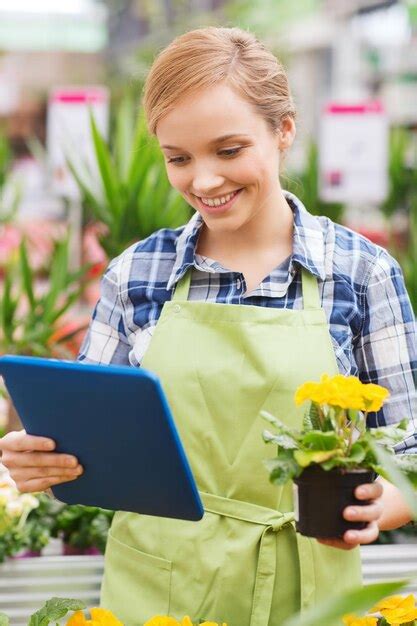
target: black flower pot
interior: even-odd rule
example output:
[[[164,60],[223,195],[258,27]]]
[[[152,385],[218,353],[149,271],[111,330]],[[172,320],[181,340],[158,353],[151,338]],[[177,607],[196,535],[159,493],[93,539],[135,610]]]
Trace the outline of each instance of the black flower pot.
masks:
[[[358,500],[354,495],[355,488],[361,484],[373,482],[376,474],[372,471],[361,470],[348,472],[338,468],[328,471],[323,470],[320,465],[312,465],[305,469],[301,475],[294,480],[294,506],[296,514],[296,530],[303,535],[316,538],[341,538],[348,529],[362,529],[367,526],[367,522],[358,522],[348,521],[343,518],[343,510],[350,505],[365,505],[370,503],[366,500]]]

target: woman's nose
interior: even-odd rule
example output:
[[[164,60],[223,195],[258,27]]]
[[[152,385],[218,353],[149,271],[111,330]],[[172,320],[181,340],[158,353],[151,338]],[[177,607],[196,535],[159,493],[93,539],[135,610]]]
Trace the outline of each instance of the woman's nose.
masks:
[[[195,195],[202,196],[208,196],[213,195],[216,189],[221,188],[224,183],[224,178],[213,172],[205,171],[198,174],[194,175],[192,182],[193,192],[194,190]]]

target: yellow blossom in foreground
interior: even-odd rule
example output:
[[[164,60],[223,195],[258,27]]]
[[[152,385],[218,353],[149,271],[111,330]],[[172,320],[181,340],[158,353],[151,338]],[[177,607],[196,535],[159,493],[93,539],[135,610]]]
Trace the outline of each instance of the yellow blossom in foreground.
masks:
[[[123,623],[109,610],[97,607],[90,609],[90,614],[94,622],[95,622],[103,626],[123,626]]]
[[[414,621],[417,617],[417,608],[406,609],[402,608],[396,608],[398,609],[386,610],[382,610],[381,613],[386,620],[389,624],[395,626],[399,626],[403,624],[407,624]]]
[[[158,616],[158,615],[153,617],[144,624],[144,626],[181,626],[180,622],[179,622],[175,619],[169,616]]]
[[[413,609],[415,606],[415,599],[413,594],[409,594],[409,595],[405,597],[401,595],[395,595],[389,596],[385,598],[380,601],[373,607],[368,611],[371,613],[381,612],[385,610],[390,610],[398,608],[407,609]]]
[[[66,626],[124,626],[122,622],[109,610],[98,608],[90,608],[91,620],[87,619],[82,611],[75,611],[72,616],[68,620]]]
[[[343,622],[345,626],[377,626],[378,618],[371,616],[362,617],[358,617],[352,614],[343,616]]]

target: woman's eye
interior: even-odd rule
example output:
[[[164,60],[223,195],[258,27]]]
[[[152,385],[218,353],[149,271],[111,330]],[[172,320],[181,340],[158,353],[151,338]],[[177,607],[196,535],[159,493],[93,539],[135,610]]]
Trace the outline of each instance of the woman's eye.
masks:
[[[167,163],[173,163],[182,165],[183,164],[186,162],[186,157],[171,157],[167,159]]]
[[[231,148],[222,150],[218,153],[222,156],[226,156],[227,157],[237,155],[242,149],[242,147],[237,147],[235,148]]]

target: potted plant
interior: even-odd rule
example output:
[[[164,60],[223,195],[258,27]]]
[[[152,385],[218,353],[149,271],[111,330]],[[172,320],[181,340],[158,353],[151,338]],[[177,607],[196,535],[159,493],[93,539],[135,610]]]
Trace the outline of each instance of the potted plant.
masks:
[[[402,491],[415,517],[417,513],[416,497],[410,483],[417,486],[417,455],[394,455],[393,447],[404,438],[406,423],[374,429],[366,429],[367,413],[379,410],[389,394],[383,387],[372,384],[363,384],[357,377],[337,375],[332,377],[324,374],[319,382],[307,382],[298,388],[295,395],[296,406],[307,402],[308,406],[300,429],[290,428],[281,420],[265,412],[261,415],[274,427],[275,432],[264,431],[264,441],[277,445],[277,456],[265,462],[270,473],[270,481],[280,486],[293,479],[297,530],[302,534],[318,538],[341,537],[347,529],[364,527],[359,523],[347,522],[342,515],[343,509],[350,504],[361,505],[367,502],[355,499],[354,490],[359,484],[371,482],[377,474],[395,483]],[[411,483],[406,480],[405,475],[410,479]]]

